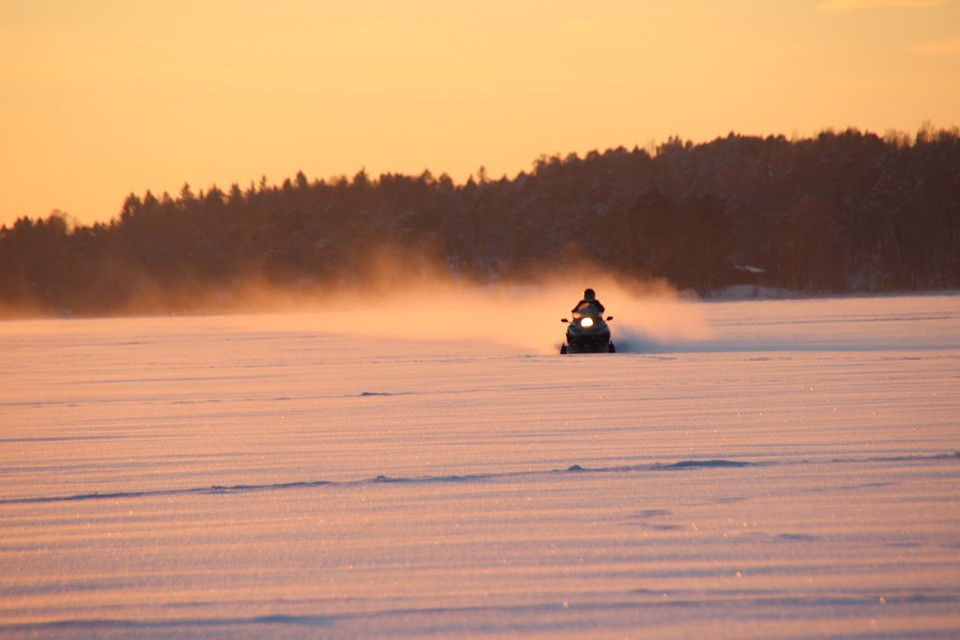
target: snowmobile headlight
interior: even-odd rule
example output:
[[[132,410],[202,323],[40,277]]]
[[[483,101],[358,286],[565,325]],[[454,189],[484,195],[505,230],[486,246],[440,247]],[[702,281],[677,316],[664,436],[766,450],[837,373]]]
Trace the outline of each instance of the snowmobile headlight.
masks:
[[[593,319],[589,317],[586,317],[582,319],[580,323],[582,327],[587,328],[591,327],[594,323]]]

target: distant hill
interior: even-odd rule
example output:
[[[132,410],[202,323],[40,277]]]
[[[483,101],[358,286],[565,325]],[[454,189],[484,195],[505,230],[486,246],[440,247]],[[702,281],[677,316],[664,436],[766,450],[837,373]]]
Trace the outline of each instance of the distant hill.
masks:
[[[954,129],[882,137],[861,131],[825,132],[812,139],[761,138],[733,135],[698,145],[672,138],[652,151],[620,148],[577,156],[539,158],[530,172],[492,181],[484,174],[457,185],[447,176],[366,175],[311,182],[301,173],[277,187],[265,184],[195,192],[186,184],[177,196],[130,195],[111,223],[75,227],[61,213],[37,220],[23,218],[0,230],[0,306],[9,313],[102,315],[138,311],[189,311],[218,302],[228,306],[250,282],[291,290],[401,285],[410,278],[450,277],[484,282],[535,280],[563,265],[585,261],[627,280],[661,279],[706,296],[725,287],[747,284],[813,293],[886,292],[960,288],[960,134]]]

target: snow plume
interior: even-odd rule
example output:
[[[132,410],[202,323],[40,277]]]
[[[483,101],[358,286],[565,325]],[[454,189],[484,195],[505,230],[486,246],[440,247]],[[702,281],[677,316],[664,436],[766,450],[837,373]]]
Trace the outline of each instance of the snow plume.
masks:
[[[627,281],[582,261],[575,266],[518,278],[481,282],[452,275],[445,264],[420,247],[415,251],[394,248],[366,256],[361,266],[353,270],[351,279],[338,285],[293,292],[253,286],[246,294],[245,306],[261,310],[305,312],[304,321],[319,330],[356,335],[389,336],[406,339],[470,341],[505,344],[539,353],[556,353],[564,339],[566,327],[560,318],[571,318],[570,309],[579,301],[585,288],[594,288],[610,317],[613,339],[620,352],[661,350],[675,344],[706,339],[711,332],[697,303],[679,296],[674,288],[664,281]]]
[[[593,288],[611,316],[611,334],[619,352],[672,350],[686,343],[708,339],[710,332],[700,306],[665,281],[629,279],[613,274],[570,250],[563,253],[562,266],[543,268],[538,262],[523,273],[502,273],[492,263],[483,279],[463,275],[450,268],[435,245],[420,242],[406,246],[378,243],[347,264],[336,263],[323,280],[291,283],[281,268],[265,266],[254,270],[263,275],[242,277],[240,281],[216,285],[195,280],[166,285],[145,274],[124,274],[137,282],[125,304],[110,315],[226,314],[257,314],[261,326],[267,314],[277,314],[275,329],[430,340],[448,340],[504,344],[534,353],[556,353],[565,338],[566,325],[560,322],[580,299],[585,288]]]

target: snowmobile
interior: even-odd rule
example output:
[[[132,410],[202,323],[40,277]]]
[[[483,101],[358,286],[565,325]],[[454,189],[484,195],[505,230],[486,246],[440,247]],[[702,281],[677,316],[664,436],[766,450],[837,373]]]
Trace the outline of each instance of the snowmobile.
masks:
[[[560,321],[568,324],[566,335],[567,342],[560,347],[560,354],[595,353],[612,353],[616,351],[607,322],[613,320],[613,316],[603,317],[601,312],[594,306],[588,303],[581,303],[573,312],[573,321],[564,318]]]

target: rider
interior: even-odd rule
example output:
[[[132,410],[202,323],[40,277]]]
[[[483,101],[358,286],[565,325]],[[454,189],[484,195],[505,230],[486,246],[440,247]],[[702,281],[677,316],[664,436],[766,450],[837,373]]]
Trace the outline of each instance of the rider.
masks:
[[[572,311],[575,313],[582,309],[586,305],[592,306],[597,309],[597,314],[602,315],[606,311],[604,307],[596,297],[595,291],[591,288],[587,288],[584,292],[582,300],[576,305]]]

